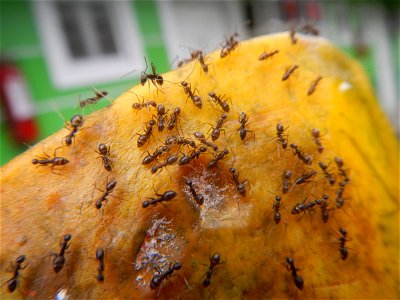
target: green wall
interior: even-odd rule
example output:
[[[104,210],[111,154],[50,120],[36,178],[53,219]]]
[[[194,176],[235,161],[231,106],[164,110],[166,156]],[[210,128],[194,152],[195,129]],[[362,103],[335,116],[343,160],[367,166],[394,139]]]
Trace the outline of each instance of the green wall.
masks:
[[[40,134],[38,141],[62,128],[65,120],[69,120],[71,116],[82,112],[78,105],[79,97],[85,98],[91,96],[93,87],[89,86],[82,88],[61,90],[54,86],[51,81],[46,59],[42,51],[40,38],[34,17],[31,1],[0,1],[0,49],[3,54],[8,54],[15,58],[15,63],[20,69],[26,78],[31,95],[41,112],[36,117]],[[156,62],[158,72],[164,72],[170,69],[162,35],[155,1],[138,1],[131,3],[133,18],[137,20],[148,60]],[[10,136],[10,132],[3,115],[0,125],[0,165],[4,164],[28,147],[24,145],[17,145]],[[122,79],[117,81],[94,86],[100,90],[110,91],[110,97],[114,98],[138,82],[130,79]],[[146,36],[160,35],[159,43],[147,43]],[[96,109],[109,105],[107,101],[101,101],[96,105]],[[76,108],[61,109],[69,106],[76,101]],[[47,104],[55,101],[55,109]],[[63,116],[63,120],[54,109],[58,110]],[[31,54],[26,53],[28,48],[33,50]],[[85,110],[89,113],[93,111],[93,108]]]

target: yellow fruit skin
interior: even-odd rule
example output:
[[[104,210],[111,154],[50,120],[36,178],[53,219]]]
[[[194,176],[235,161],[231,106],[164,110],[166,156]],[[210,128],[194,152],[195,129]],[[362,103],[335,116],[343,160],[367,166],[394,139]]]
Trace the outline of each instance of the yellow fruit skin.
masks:
[[[370,85],[360,66],[322,38],[299,36],[296,45],[291,44],[288,32],[241,42],[233,52],[221,60],[217,52],[205,56],[210,72],[204,73],[199,63],[193,62],[164,75],[164,85],[156,90],[153,85],[137,86],[122,95],[110,106],[87,117],[75,140],[75,145],[59,149],[56,155],[68,158],[70,163],[52,173],[49,167],[38,167],[31,164],[32,159],[43,154],[43,149],[51,156],[68,132],[64,129],[31,148],[1,169],[1,277],[3,283],[13,275],[5,271],[18,255],[25,254],[27,259],[17,290],[10,295],[4,285],[1,295],[5,298],[53,298],[61,289],[72,299],[149,299],[153,298],[226,299],[296,298],[303,299],[341,298],[352,299],[396,299],[399,294],[399,247],[398,142],[389,123],[378,107]],[[205,167],[213,157],[210,149],[187,167],[170,166],[153,175],[149,167],[141,164],[147,150],[154,151],[168,135],[168,130],[157,132],[144,147],[137,148],[137,133],[143,133],[144,125],[157,112],[150,110],[135,111],[130,107],[137,99],[134,93],[164,104],[170,113],[178,105],[182,110],[179,131],[188,137],[196,131],[210,134],[210,127],[222,113],[206,99],[210,90],[231,99],[227,122],[222,126],[225,130],[216,142],[220,150],[229,149],[229,155],[210,171]],[[327,162],[338,183],[340,177],[333,159],[341,156],[351,181],[345,188],[343,208],[337,209],[334,201],[339,185],[330,186],[316,163]],[[150,280],[155,273],[153,264],[146,264],[145,258],[152,251],[166,260],[163,266],[179,261],[183,267],[154,291],[149,288]],[[315,199],[325,193],[330,196],[330,220],[322,223],[319,206],[311,213],[292,215],[291,210],[296,203]],[[296,143],[313,156],[313,165],[307,168],[289,149],[283,150],[276,140],[276,123],[283,123],[290,143]],[[311,168],[319,172],[309,183],[292,187],[288,193],[282,194],[282,171],[291,169],[296,179]],[[73,234],[66,257],[67,265],[56,275],[52,269],[51,251],[58,252],[60,238],[67,233]],[[175,190],[179,195],[169,202],[144,209],[142,204],[146,197],[154,197],[154,189],[162,194],[165,190]],[[100,142],[110,145],[114,170],[110,174],[102,167],[101,160],[94,150]],[[180,84],[184,79],[203,97],[203,108],[198,110],[186,96]],[[96,282],[97,266],[94,253],[99,246],[106,250],[104,283]],[[93,204],[111,179],[117,180],[116,189],[100,211]],[[215,267],[209,288],[202,285],[211,254],[219,252],[223,263]],[[287,256],[292,256],[304,283],[304,290],[297,289],[285,263]],[[339,258],[339,227],[347,229],[349,254],[346,260]],[[191,178],[204,197],[204,203],[200,208],[192,199],[184,182]],[[229,169],[232,165],[239,173],[240,181],[249,180],[245,197],[238,194]],[[237,133],[239,112],[245,112],[249,118],[247,138],[243,142]],[[282,195],[281,222],[275,225],[272,207],[275,195]],[[319,153],[311,135],[312,128],[319,128],[324,152]],[[265,50],[280,52],[264,61],[258,61],[258,56]],[[286,69],[296,64],[300,67],[285,81],[281,81]],[[308,88],[319,75],[323,77],[312,95],[307,95]],[[188,147],[173,148],[173,154],[191,153]]]

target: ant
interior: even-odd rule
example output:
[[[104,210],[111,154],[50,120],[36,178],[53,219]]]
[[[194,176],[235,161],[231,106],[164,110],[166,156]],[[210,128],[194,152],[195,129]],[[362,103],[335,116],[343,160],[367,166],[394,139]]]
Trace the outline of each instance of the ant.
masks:
[[[291,213],[295,215],[295,214],[299,214],[302,212],[311,211],[314,206],[318,205],[322,205],[323,201],[324,200],[318,199],[315,200],[307,203],[302,202],[295,205],[292,210]]]
[[[236,185],[236,188],[239,194],[244,195],[245,195],[246,191],[245,183],[249,183],[249,181],[247,179],[242,182],[240,182],[239,177],[239,173],[236,173],[236,172],[235,168],[231,167],[230,170],[229,170],[233,177],[233,179]]]
[[[253,132],[250,130],[246,129],[246,125],[248,125],[248,118],[245,112],[241,112],[239,116],[239,123],[241,124],[239,129],[238,129],[241,140],[244,140],[246,138],[247,132]]]
[[[329,196],[325,194],[324,194],[321,199],[322,201],[320,206],[321,210],[321,214],[323,222],[326,223],[328,222],[329,218],[329,211],[333,209],[328,209],[328,202]]]
[[[56,152],[58,148],[56,148],[54,152],[53,158],[52,158],[48,155],[45,153],[46,158],[41,157],[32,159],[32,164],[36,165],[43,166],[51,165],[51,169],[52,171],[54,167],[57,166],[65,165],[69,163],[69,160],[65,158],[61,157],[56,157]]]
[[[348,248],[346,247],[345,246],[346,241],[350,241],[347,239],[347,235],[348,233],[345,228],[341,228],[343,227],[339,228],[339,231],[342,236],[339,238],[340,244],[339,250],[342,260],[346,260],[346,259],[348,256]]]
[[[229,152],[227,149],[222,150],[224,151],[217,152],[214,156],[214,157],[209,163],[207,167],[209,169],[210,169],[216,166],[218,162],[219,161],[225,157]]]
[[[290,271],[291,271],[294,282],[297,288],[301,290],[303,289],[304,283],[302,277],[297,274],[297,272],[299,269],[295,267],[294,263],[294,259],[290,257],[286,257],[287,266],[287,270]]]
[[[198,205],[202,205],[204,202],[204,198],[202,194],[198,194],[195,189],[191,180],[187,180],[186,183],[189,187],[191,193],[194,199]]]
[[[289,34],[291,42],[293,45],[297,43],[297,38],[295,37],[296,31],[295,27],[293,26],[290,31]]]
[[[224,129],[221,129],[222,125],[223,125],[227,118],[227,114],[225,113],[224,112],[218,120],[217,118],[217,122],[215,127],[211,127],[213,128],[211,135],[212,141],[214,141],[218,139],[220,135],[220,131]]]
[[[202,107],[202,100],[200,96],[194,94],[196,90],[197,91],[196,87],[192,92],[191,85],[191,84],[185,81],[182,81],[181,84],[183,88],[185,93],[193,102],[195,106],[201,109]]]
[[[324,174],[326,179],[327,179],[330,184],[330,185],[334,185],[335,181],[336,181],[332,174],[328,172],[328,165],[324,164],[326,163],[320,162],[318,164],[321,169],[322,170]]]
[[[66,136],[64,138],[66,145],[68,146],[72,144],[72,140],[75,136],[79,129],[83,124],[83,116],[81,115],[74,115],[70,120],[70,121],[66,126],[67,129],[71,130],[69,134]]]
[[[192,148],[196,148],[196,145],[194,141],[181,137],[179,137],[171,135],[166,138],[165,143],[167,145],[172,145],[176,144],[181,145],[188,145],[192,147]]]
[[[161,86],[162,85],[164,81],[163,77],[159,74],[156,73],[156,68],[154,64],[152,63],[151,62],[152,73],[150,74],[146,73],[148,66],[148,64],[146,58],[145,59],[146,66],[145,71],[142,72],[140,78],[141,85],[144,86],[148,79],[149,80],[153,83],[153,84],[156,88],[157,87],[156,84],[160,85]]]
[[[294,71],[300,67],[298,65],[294,65],[294,66],[288,68],[282,77],[282,81],[283,81],[287,80]]]
[[[208,71],[208,66],[205,62],[203,54],[204,53],[200,50],[195,50],[191,52],[191,55],[192,59],[198,59],[198,60],[200,63],[204,72],[207,73]]]
[[[214,144],[209,141],[207,141],[203,133],[201,132],[195,132],[194,134],[195,138],[199,140],[200,142],[208,147],[212,148],[215,152],[216,151],[218,150],[218,146]]]
[[[102,207],[102,202],[107,200],[108,195],[111,193],[117,184],[117,181],[115,180],[111,180],[113,181],[108,182],[106,186],[106,191],[103,192],[103,193],[98,199],[95,203],[96,208],[99,209]]]
[[[290,144],[290,146],[293,150],[293,154],[299,158],[301,160],[307,165],[311,165],[312,163],[312,158],[310,154],[304,155],[304,154],[303,150],[295,144]]]
[[[348,176],[346,171],[343,168],[344,164],[343,160],[339,157],[335,157],[334,159],[337,166],[339,170],[340,175],[344,178],[344,183],[347,184],[350,180]]]
[[[222,47],[220,54],[220,58],[223,58],[230,54],[234,49],[238,46],[239,42],[237,39],[237,38],[239,35],[239,33],[235,32],[227,39],[225,41]]]
[[[303,26],[302,31],[306,34],[315,35],[313,36],[318,36],[320,32],[319,29],[314,26],[315,25],[309,24],[307,24]]]
[[[150,286],[151,289],[155,289],[160,286],[162,282],[165,278],[170,277],[173,273],[173,272],[181,269],[182,267],[181,263],[175,262],[172,267],[169,267],[169,269],[163,272],[157,271],[160,273],[156,275],[151,279]]]
[[[259,56],[258,60],[260,61],[265,60],[279,53],[279,50],[275,50],[270,52],[265,52],[265,51]]]
[[[323,152],[324,148],[322,145],[321,141],[320,140],[320,133],[319,129],[315,128],[313,128],[311,133],[314,139],[315,144],[318,146],[318,152],[321,153]]]
[[[108,92],[104,91],[96,91],[95,93],[95,97],[91,97],[86,99],[80,100],[80,107],[83,108],[87,105],[90,104],[95,104],[100,100],[108,95]]]
[[[211,92],[208,94],[211,99],[216,103],[221,106],[222,110],[225,112],[229,112],[230,108],[228,103],[227,105],[227,101],[230,99],[223,100],[223,96],[219,95],[216,95],[215,92]]]
[[[158,164],[153,166],[151,170],[152,174],[154,174],[159,170],[168,165],[172,165],[177,162],[178,158],[178,156],[176,155],[172,155],[168,157],[165,162]]]
[[[278,144],[279,143],[281,144],[283,149],[286,149],[288,144],[288,140],[286,134],[284,133],[286,129],[284,128],[282,124],[278,123],[276,127],[277,131]]]
[[[22,267],[22,263],[25,261],[26,257],[25,255],[22,255],[18,257],[15,262],[16,264],[13,273],[14,273],[12,278],[6,281],[8,290],[11,293],[13,293],[17,287],[18,285],[18,278],[20,275],[20,270],[22,270],[26,268],[26,266]],[[4,282],[3,286],[5,284]]]
[[[340,181],[342,182],[339,182],[339,188],[336,195],[337,195],[336,198],[335,203],[336,201],[337,208],[339,208],[343,207],[344,203],[343,195],[346,183],[344,181]]]
[[[159,104],[157,107],[157,111],[158,127],[158,131],[161,132],[164,130],[165,126],[164,122],[166,111],[164,105]]]
[[[57,273],[62,269],[66,261],[64,255],[67,248],[68,250],[69,246],[69,241],[70,241],[72,237],[71,234],[66,234],[65,236],[64,234],[63,240],[60,244],[60,246],[61,248],[59,253],[52,253],[51,256],[55,256],[53,263],[53,270]]]
[[[297,178],[294,182],[295,185],[299,185],[310,181],[308,180],[313,176],[317,174],[317,171],[313,170],[311,172],[307,173],[303,173],[303,175]]]
[[[101,248],[97,248],[96,253],[96,258],[98,261],[99,262],[98,267],[98,273],[96,277],[97,281],[102,282],[104,281],[104,274],[103,276],[104,268],[104,258],[105,254],[103,249]]]
[[[275,196],[275,199],[272,207],[274,211],[274,220],[276,224],[280,223],[281,219],[280,206],[281,208],[281,197],[279,196]]]
[[[151,205],[157,205],[159,202],[168,201],[172,200],[177,194],[175,191],[169,190],[165,192],[162,195],[157,193],[156,192],[156,196],[159,196],[159,198],[156,198],[148,197],[149,200],[145,200],[142,205],[143,208],[146,208],[150,206]]]
[[[176,124],[179,117],[180,117],[181,111],[180,107],[176,107],[173,112],[174,113],[171,113],[170,119],[167,126],[168,130],[173,130]]]
[[[104,168],[108,171],[112,171],[112,166],[113,168],[111,161],[109,157],[110,153],[110,146],[107,147],[105,144],[101,143],[100,142],[98,149],[100,151],[96,151],[101,157],[102,159]]]
[[[293,174],[292,171],[288,170],[284,170],[282,174],[282,191],[284,194],[288,192],[289,190],[289,188],[290,180]]]
[[[144,108],[149,108],[151,106],[155,108],[156,108],[157,104],[155,101],[151,100],[145,101],[144,100],[141,102],[137,102],[132,104],[132,108],[136,110],[140,110]]]
[[[193,150],[193,151],[190,156],[188,156],[184,154],[183,157],[181,157],[179,161],[179,165],[184,165],[190,163],[193,159],[197,158],[203,153],[207,151],[207,148],[205,147],[201,147],[196,150]]]
[[[307,95],[309,96],[313,94],[318,84],[322,79],[323,78],[322,76],[318,76],[316,80],[312,82],[312,83],[309,89],[308,90]]]
[[[167,152],[171,151],[170,150],[169,146],[165,145],[161,147],[156,149],[153,154],[151,154],[148,152],[149,155],[144,158],[142,162],[143,166],[144,165],[148,164],[152,162],[160,156]]]
[[[206,287],[208,287],[209,286],[211,282],[211,278],[213,271],[213,270],[217,265],[221,264],[220,259],[220,253],[216,252],[210,258],[210,265],[208,268],[207,272],[205,273],[206,277],[203,282],[203,286]]]
[[[154,130],[154,126],[156,125],[156,121],[155,121],[152,119],[151,119],[146,126],[145,132],[144,134],[140,134],[137,142],[137,146],[140,147],[144,146],[152,134]]]

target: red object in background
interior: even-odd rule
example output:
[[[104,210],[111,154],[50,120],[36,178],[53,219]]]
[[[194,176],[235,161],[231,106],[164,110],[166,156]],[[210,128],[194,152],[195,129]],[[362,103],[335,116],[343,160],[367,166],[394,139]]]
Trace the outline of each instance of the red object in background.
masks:
[[[6,120],[12,132],[14,139],[19,143],[29,143],[34,141],[38,136],[38,128],[35,120],[34,103],[29,93],[26,81],[16,66],[8,62],[0,62],[0,97],[4,108]]]

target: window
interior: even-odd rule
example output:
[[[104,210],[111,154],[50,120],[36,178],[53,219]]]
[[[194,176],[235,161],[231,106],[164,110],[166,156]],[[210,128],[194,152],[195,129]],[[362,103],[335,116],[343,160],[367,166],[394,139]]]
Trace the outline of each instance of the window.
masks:
[[[113,81],[134,70],[145,69],[143,44],[139,35],[138,27],[132,17],[134,12],[131,3],[126,1],[64,1],[54,0],[52,1],[34,1],[33,4],[46,56],[52,79],[58,88],[69,88]]]

